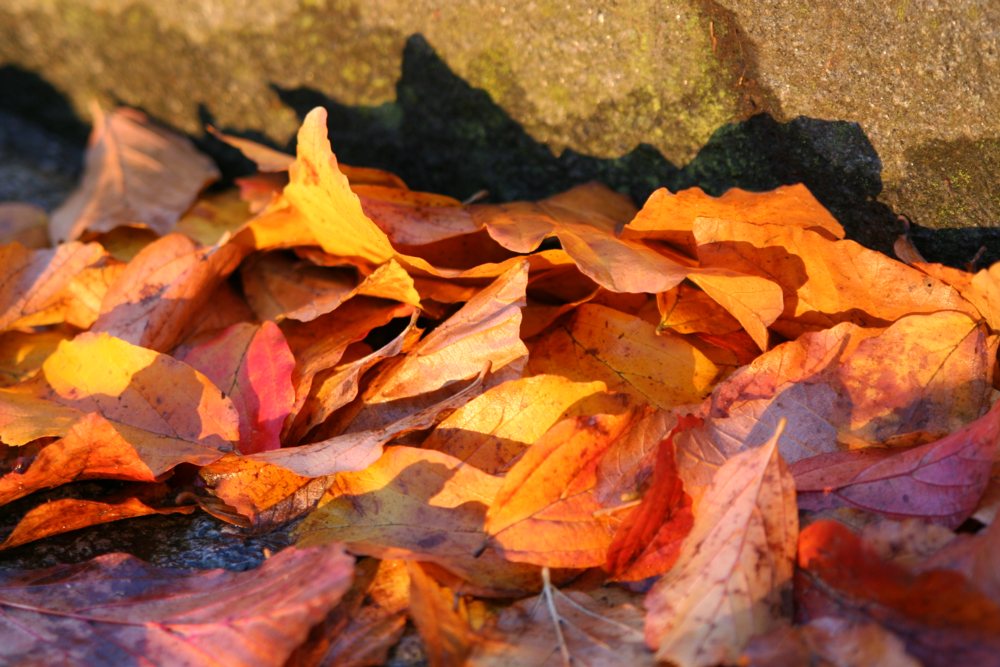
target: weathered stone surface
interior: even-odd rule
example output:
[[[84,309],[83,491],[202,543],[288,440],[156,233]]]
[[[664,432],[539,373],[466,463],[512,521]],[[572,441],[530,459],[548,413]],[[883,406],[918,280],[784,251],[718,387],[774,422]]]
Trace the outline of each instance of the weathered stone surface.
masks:
[[[0,62],[40,75],[81,112],[91,97],[135,105],[182,130],[201,136],[204,121],[286,145],[306,107],[320,102],[330,106],[335,148],[344,160],[395,168],[413,185],[466,197],[484,186],[497,198],[539,196],[583,179],[598,177],[641,197],[658,184],[676,188],[696,183],[716,191],[735,185],[766,187],[801,179],[842,219],[853,236],[883,250],[897,231],[894,212],[927,227],[1000,227],[1000,196],[996,187],[1000,135],[1000,3],[976,1],[896,0],[805,4],[791,0],[624,0],[614,3],[543,0],[440,2],[436,0],[283,0],[261,3],[244,0],[7,0],[0,9]],[[29,98],[0,104],[37,116]],[[968,258],[976,249],[951,245],[951,261]],[[933,255],[948,235],[926,234]],[[229,161],[233,156],[208,140],[203,145]],[[968,244],[1000,239],[980,231]]]

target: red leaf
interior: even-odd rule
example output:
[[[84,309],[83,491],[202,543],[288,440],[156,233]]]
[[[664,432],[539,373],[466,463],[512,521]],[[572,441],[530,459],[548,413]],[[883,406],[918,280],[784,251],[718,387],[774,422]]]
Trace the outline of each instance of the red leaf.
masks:
[[[239,414],[239,451],[244,454],[280,449],[279,437],[285,420],[292,408],[295,398],[292,377],[295,360],[281,331],[272,321],[259,325],[242,323],[229,327],[212,339],[186,351],[177,357],[203,373],[232,400]]]
[[[660,443],[653,478],[641,504],[627,516],[616,532],[609,548],[605,569],[617,580],[634,581],[664,573],[676,562],[683,539],[690,531],[693,521],[690,497],[685,493],[676,468],[673,438],[675,434],[701,423],[700,419],[690,416],[682,416],[667,438]]]
[[[914,575],[900,567],[883,561],[853,533],[840,523],[827,520],[812,524],[800,533],[796,582],[796,598],[799,620],[805,622],[825,616],[842,616],[857,621],[875,621],[904,640],[908,652],[930,667],[950,667],[954,665],[1000,665],[1000,607],[972,587],[960,574],[940,570]]]
[[[50,665],[143,664],[254,666],[280,666],[316,623],[336,604],[350,585],[353,563],[341,547],[305,549],[289,549],[273,557],[257,570],[237,573],[218,570],[195,572],[158,568],[126,554],[109,554],[85,563],[43,569],[0,574],[0,663]]]

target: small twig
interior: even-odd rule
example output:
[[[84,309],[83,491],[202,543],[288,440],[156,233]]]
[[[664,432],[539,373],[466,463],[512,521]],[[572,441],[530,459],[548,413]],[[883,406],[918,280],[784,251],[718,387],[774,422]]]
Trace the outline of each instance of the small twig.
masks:
[[[565,667],[570,667],[572,664],[572,659],[562,631],[561,622],[561,618],[556,609],[552,591],[549,568],[545,566],[542,570],[543,586],[543,595],[548,609],[553,621],[560,651],[563,661]]]

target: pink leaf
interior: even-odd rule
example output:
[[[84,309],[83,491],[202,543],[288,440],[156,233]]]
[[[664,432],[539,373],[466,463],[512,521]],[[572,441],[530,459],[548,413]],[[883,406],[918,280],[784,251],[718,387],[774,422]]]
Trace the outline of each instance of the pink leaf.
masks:
[[[798,461],[791,466],[799,494],[799,507],[809,509],[847,505],[898,517],[922,517],[955,528],[974,512],[987,483],[1000,440],[1000,400],[989,412],[960,430],[934,442],[901,451],[890,449],[869,449],[825,454]]]

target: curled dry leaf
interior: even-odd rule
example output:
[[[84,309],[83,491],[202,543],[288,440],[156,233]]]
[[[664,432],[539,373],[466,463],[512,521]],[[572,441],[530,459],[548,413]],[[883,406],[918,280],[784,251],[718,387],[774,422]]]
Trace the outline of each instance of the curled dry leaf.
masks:
[[[214,663],[242,667],[280,667],[318,621],[337,603],[350,585],[353,561],[338,545],[307,549],[289,548],[270,559],[257,570],[237,573],[218,570],[196,572],[156,568],[127,554],[109,554],[84,563],[30,571],[8,571],[0,575],[0,662],[12,664],[129,664],[138,659],[154,664],[204,664],[208,655]]]
[[[798,525],[794,483],[777,449],[781,428],[766,443],[732,457],[720,468],[696,510],[694,525],[683,546],[675,566],[660,579],[646,597],[646,641],[660,659],[693,666],[735,662],[752,636],[771,630],[789,615],[784,599],[791,585]]]
[[[386,235],[364,212],[358,198],[351,189],[347,177],[341,172],[327,137],[327,113],[323,108],[316,108],[307,115],[299,132],[296,159],[289,167],[290,180],[284,191],[285,197],[304,217],[309,229],[323,250],[334,255],[358,258],[379,265],[393,257],[395,253]]]
[[[191,204],[200,190],[220,176],[211,160],[196,150],[187,139],[152,124],[145,115],[135,110],[120,108],[106,115],[95,105],[93,109],[94,123],[88,146],[82,183],[52,215],[49,234],[54,243],[77,239],[86,232],[106,232],[120,226],[145,226],[162,235],[169,233],[180,216]]]

